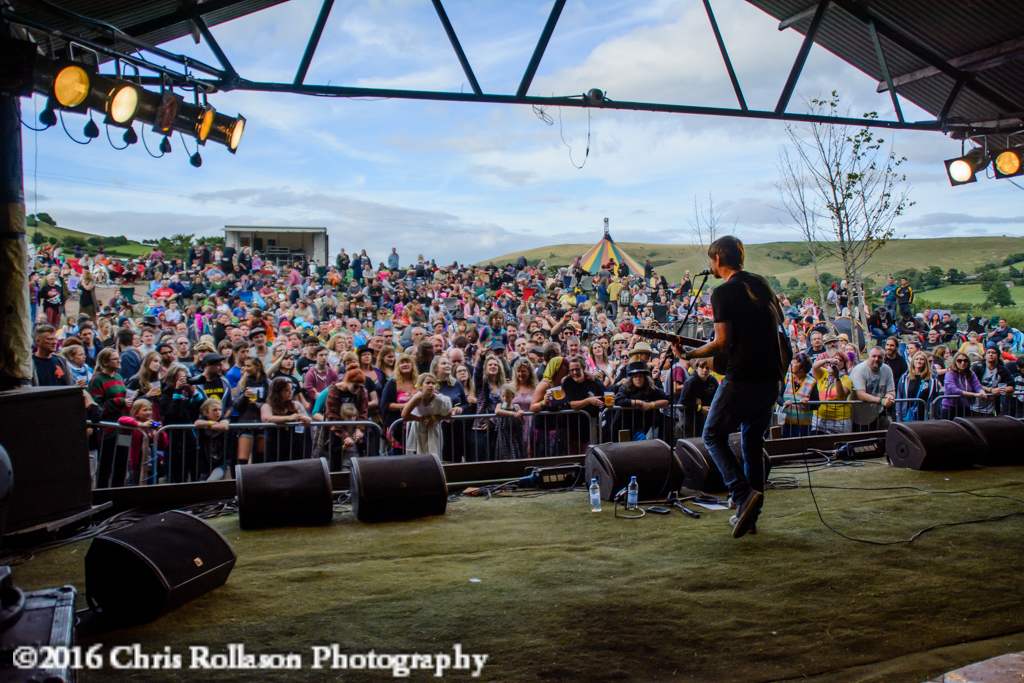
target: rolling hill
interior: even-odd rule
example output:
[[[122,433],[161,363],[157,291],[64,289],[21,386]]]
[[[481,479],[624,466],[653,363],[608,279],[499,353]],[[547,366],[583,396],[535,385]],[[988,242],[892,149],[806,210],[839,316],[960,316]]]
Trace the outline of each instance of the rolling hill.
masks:
[[[936,265],[945,272],[953,267],[973,275],[976,267],[991,263],[998,265],[1010,254],[1024,252],[1024,237],[979,237],[967,238],[904,239],[890,242],[875,254],[865,274],[879,280],[887,274],[909,268],[925,269]],[[813,283],[813,265],[803,266],[786,259],[784,254],[796,259],[807,253],[802,242],[774,242],[746,245],[746,269],[765,275],[774,275],[784,284],[792,276],[803,282]],[[649,257],[657,273],[662,274],[670,281],[679,281],[686,269],[696,272],[706,267],[706,260],[695,245],[673,245],[617,242],[625,251],[642,263]],[[591,244],[544,247],[498,256],[492,260],[499,264],[513,261],[522,254],[530,261],[545,259],[549,265],[565,265],[590,248]],[[820,259],[819,270],[841,278],[842,272],[841,262],[833,259]]]

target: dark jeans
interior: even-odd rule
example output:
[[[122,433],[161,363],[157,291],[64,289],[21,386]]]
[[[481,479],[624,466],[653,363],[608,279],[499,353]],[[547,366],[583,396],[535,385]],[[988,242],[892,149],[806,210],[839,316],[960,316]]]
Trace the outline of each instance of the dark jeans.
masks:
[[[777,381],[739,382],[726,378],[721,383],[711,404],[703,430],[703,441],[712,458],[722,474],[723,479],[735,501],[742,501],[747,495],[751,488],[763,492],[765,475],[762,453],[765,433],[772,419],[772,409],[779,394],[781,384]],[[729,436],[738,428],[741,435],[742,469],[729,445]]]

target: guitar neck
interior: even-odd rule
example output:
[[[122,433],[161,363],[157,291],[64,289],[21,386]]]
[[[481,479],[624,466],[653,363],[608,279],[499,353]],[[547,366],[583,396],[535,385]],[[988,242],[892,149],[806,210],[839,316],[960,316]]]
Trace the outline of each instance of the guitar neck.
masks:
[[[638,328],[633,331],[636,335],[647,338],[660,340],[678,344],[685,346],[698,347],[704,346],[709,341],[690,338],[673,334],[650,328]]]

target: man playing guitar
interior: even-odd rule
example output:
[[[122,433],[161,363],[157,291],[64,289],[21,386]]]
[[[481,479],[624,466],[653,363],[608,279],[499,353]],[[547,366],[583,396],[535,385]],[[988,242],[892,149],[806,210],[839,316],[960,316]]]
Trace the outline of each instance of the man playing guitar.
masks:
[[[716,240],[709,246],[710,269],[715,278],[725,281],[712,292],[715,340],[696,349],[688,349],[676,341],[673,345],[674,353],[686,360],[728,355],[725,375],[711,404],[703,432],[704,444],[718,467],[737,507],[737,513],[731,520],[734,539],[756,530],[756,521],[763,503],[764,473],[762,454],[764,438],[788,363],[779,324],[785,318],[777,299],[764,277],[743,271],[745,251],[740,240],[731,235]],[[743,463],[741,468],[728,443],[729,433],[741,431]]]

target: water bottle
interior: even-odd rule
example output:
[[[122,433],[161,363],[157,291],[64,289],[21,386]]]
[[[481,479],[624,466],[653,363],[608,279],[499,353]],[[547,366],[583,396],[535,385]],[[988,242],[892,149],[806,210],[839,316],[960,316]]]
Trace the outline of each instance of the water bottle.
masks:
[[[626,505],[627,509],[636,509],[638,506],[638,484],[636,480],[636,476],[632,476],[627,488],[627,503]]]
[[[592,512],[601,512],[601,502],[600,489],[596,478],[592,478],[589,489],[590,503]]]

